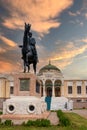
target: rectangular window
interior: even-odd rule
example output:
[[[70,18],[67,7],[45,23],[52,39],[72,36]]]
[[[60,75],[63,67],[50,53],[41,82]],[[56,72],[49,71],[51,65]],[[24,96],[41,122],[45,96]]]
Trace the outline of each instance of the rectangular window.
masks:
[[[72,86],[68,86],[68,94],[72,94]]]
[[[10,94],[13,94],[14,92],[14,87],[12,86],[10,86]]]
[[[87,85],[86,87],[86,95],[87,93]]]
[[[81,86],[77,86],[77,94],[81,94]]]
[[[40,93],[40,84],[37,80],[36,82],[36,92],[39,93]]]
[[[77,98],[77,102],[82,102],[82,100],[78,99]]]
[[[30,79],[20,79],[20,91],[29,91]]]

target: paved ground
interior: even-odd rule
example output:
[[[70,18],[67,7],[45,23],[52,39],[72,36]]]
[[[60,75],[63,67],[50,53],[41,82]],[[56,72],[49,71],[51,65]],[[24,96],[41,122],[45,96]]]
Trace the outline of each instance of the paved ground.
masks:
[[[73,110],[72,112],[79,114],[81,116],[86,118],[87,120],[87,110],[83,110],[85,109],[81,110]]]
[[[66,111],[63,112],[72,112],[76,113],[81,116],[87,119],[87,110],[85,109],[80,109],[82,110],[78,110]]]
[[[59,122],[59,118],[58,120],[57,113],[55,112],[51,112],[47,119],[50,120],[51,124],[53,125],[57,125]]]

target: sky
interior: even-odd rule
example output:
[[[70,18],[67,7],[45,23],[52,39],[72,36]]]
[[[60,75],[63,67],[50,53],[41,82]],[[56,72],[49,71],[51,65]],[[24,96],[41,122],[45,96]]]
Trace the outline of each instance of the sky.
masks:
[[[21,58],[21,49],[17,46],[23,44],[24,24],[25,22],[31,24],[31,30],[33,34],[33,36],[36,40],[36,46],[39,59],[39,63],[37,65],[37,73],[39,72],[40,68],[41,68],[49,63],[49,59],[51,62],[51,64],[57,66],[61,71],[62,72],[65,79],[87,79],[87,0],[33,0],[0,0],[0,73],[17,72],[22,72],[23,70],[23,61]],[[32,68],[32,64],[31,67],[31,71],[33,71]]]

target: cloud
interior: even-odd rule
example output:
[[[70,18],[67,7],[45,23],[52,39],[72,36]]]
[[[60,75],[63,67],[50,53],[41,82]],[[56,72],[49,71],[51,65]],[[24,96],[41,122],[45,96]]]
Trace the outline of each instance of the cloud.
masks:
[[[73,42],[69,42],[65,47],[61,48],[61,49],[60,53],[56,53],[60,51],[58,50],[56,50],[56,51],[52,53],[51,58],[52,61],[57,64],[62,68],[63,68],[72,63],[74,58],[78,55],[79,55],[85,52],[87,48],[87,45],[86,44],[81,46],[76,47],[76,45],[75,47]]]
[[[5,61],[0,61],[0,73],[13,72],[17,72],[19,71],[17,70],[22,71],[21,65],[18,63],[14,66],[16,67],[13,66],[15,65]]]
[[[83,41],[81,42],[87,43],[87,38],[84,38],[80,40]]]
[[[6,52],[6,49],[0,47],[0,53],[2,53]]]
[[[1,73],[6,72],[11,72],[13,69],[13,65],[5,61],[4,63],[4,61],[0,61],[0,71]]]
[[[82,10],[83,10],[87,9],[87,0],[83,0],[82,6]]]
[[[70,11],[68,12],[70,16],[77,16],[77,14]]]
[[[78,40],[73,42],[68,42],[68,44],[65,40],[65,42],[59,40],[57,45],[57,43],[54,44],[56,44],[55,48],[53,52],[51,51],[48,52],[47,48],[45,48],[45,47],[41,45],[37,47],[39,53],[38,54],[40,55],[41,59],[39,59],[40,61],[38,65],[38,68],[40,68],[45,65],[49,63],[49,60],[51,60],[52,64],[53,64],[62,69],[66,68],[68,65],[72,64],[73,61],[75,57],[82,54],[87,50],[87,46],[86,44],[82,44],[80,45]]]
[[[25,22],[30,22],[32,25],[32,29],[37,32],[42,33],[48,33],[51,28],[55,28],[60,26],[61,23],[60,23],[57,18],[57,21],[56,19],[55,21],[56,17],[60,16],[61,12],[64,12],[62,11],[68,8],[73,4],[73,0],[63,0],[59,2],[58,0],[49,0],[51,1],[47,0],[22,0],[22,2],[18,0],[13,1],[13,0],[3,0],[1,1],[5,3],[5,8],[10,12],[10,16],[12,16],[5,19],[2,20],[4,20],[3,25],[9,28],[14,29],[19,29],[17,28],[23,29],[24,22],[27,21]]]
[[[68,12],[70,16],[76,16],[81,14],[80,11],[76,11],[75,13],[70,11]]]
[[[1,40],[6,44],[11,47],[16,47],[18,45],[16,43],[9,39],[3,36],[0,36],[0,40]]]
[[[83,21],[81,21],[78,19],[77,19],[73,21],[72,20],[68,21],[73,24],[76,24],[82,27],[84,25]]]

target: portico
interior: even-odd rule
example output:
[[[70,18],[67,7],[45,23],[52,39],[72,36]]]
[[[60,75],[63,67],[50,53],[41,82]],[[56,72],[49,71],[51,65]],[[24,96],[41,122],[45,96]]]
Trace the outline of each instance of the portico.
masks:
[[[42,94],[40,95],[47,97],[45,96],[52,97],[60,97],[61,95],[61,84],[62,86],[61,80],[56,80],[55,82],[51,80],[47,79],[45,82],[45,85],[43,85],[43,80],[42,83]]]
[[[40,94],[44,97],[60,97],[62,93],[62,89],[61,89],[63,85],[63,76],[60,70],[55,66],[51,65],[51,63],[49,63],[49,64],[42,68],[39,72],[38,76],[41,81],[42,85],[42,92],[41,90],[42,94]]]

